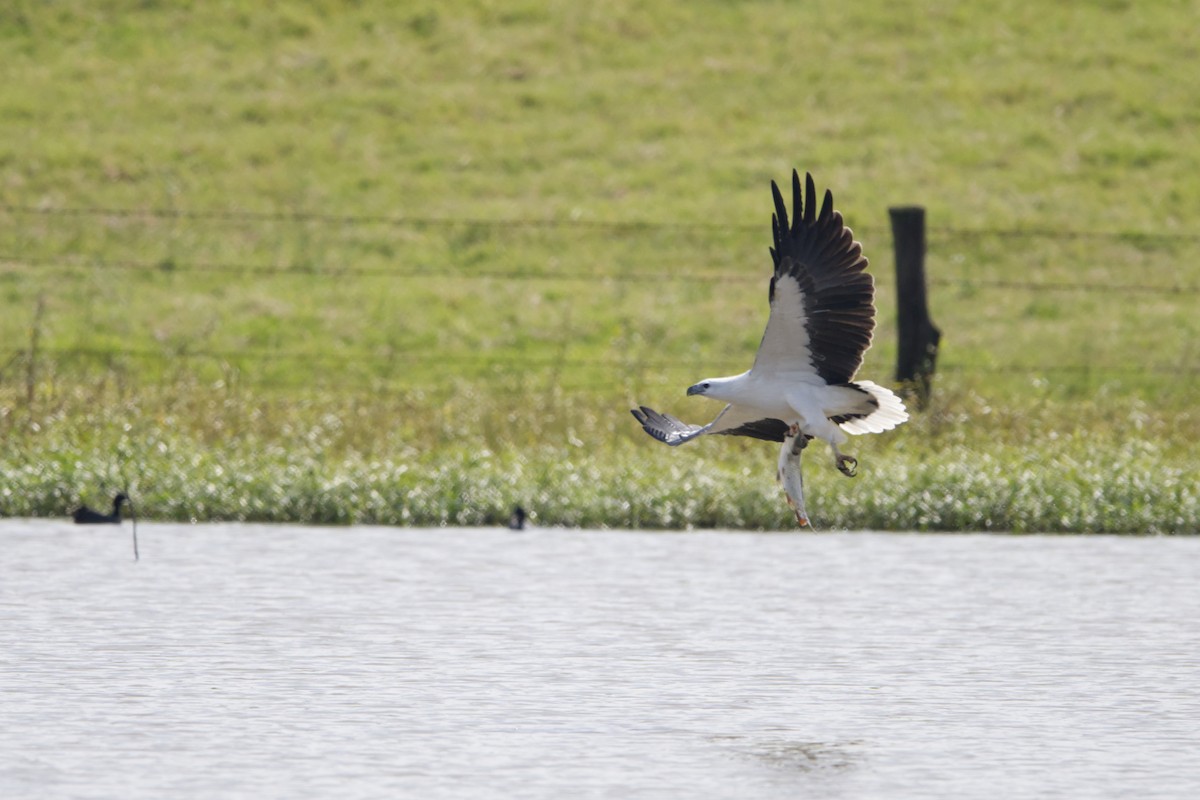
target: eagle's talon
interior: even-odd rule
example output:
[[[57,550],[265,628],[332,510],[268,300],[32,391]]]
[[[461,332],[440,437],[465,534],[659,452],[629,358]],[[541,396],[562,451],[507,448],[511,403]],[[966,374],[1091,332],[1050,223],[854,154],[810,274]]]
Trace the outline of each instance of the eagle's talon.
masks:
[[[848,477],[855,477],[857,473],[857,459],[851,456],[842,454],[837,457],[837,466],[838,470]]]

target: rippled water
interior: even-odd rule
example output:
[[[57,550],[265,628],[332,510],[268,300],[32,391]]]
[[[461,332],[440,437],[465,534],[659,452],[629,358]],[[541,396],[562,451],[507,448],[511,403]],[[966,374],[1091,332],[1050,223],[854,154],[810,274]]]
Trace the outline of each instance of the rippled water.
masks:
[[[1200,786],[1200,542],[1196,540],[851,534],[664,533],[303,528],[241,525],[140,525],[141,562],[132,562],[128,528],[83,528],[59,522],[0,520],[0,797],[255,798],[832,798],[1199,797]]]

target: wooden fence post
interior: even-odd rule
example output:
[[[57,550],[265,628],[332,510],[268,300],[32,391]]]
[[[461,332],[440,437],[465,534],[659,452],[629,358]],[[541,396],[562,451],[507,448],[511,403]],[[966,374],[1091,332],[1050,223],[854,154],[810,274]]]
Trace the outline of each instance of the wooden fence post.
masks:
[[[941,332],[929,318],[924,267],[925,243],[925,212],[922,206],[890,207],[889,213],[893,235],[897,282],[898,346],[896,378],[903,388],[915,396],[918,408],[923,409],[929,401]]]

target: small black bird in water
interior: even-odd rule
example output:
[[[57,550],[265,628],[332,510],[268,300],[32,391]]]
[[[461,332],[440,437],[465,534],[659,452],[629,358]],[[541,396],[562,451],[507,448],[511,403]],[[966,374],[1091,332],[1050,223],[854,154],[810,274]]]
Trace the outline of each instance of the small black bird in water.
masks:
[[[115,497],[113,503],[113,510],[111,514],[103,514],[84,505],[72,512],[74,522],[78,524],[92,524],[121,523],[120,513],[121,505],[127,501],[128,497],[123,493],[118,493]]]
[[[517,531],[524,530],[526,518],[526,511],[519,505],[515,507],[508,524],[509,529]]]
[[[104,514],[89,508],[85,504],[72,512],[72,516],[76,524],[119,524],[121,520],[121,505],[127,502],[131,512],[133,527],[132,531],[134,556],[136,561],[140,559],[137,536],[137,520],[133,505],[125,493],[117,493],[113,501],[113,509],[111,514]]]

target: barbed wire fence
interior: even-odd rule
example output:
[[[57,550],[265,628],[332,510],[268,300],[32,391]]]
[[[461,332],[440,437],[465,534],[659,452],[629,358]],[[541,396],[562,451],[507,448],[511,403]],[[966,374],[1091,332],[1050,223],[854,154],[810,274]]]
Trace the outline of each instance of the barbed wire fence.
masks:
[[[565,218],[526,218],[434,217],[403,215],[336,214],[313,212],[200,211],[156,208],[66,207],[0,204],[0,211],[16,215],[57,217],[144,218],[234,223],[297,222],[339,225],[383,225],[404,227],[489,227],[504,230],[515,228],[587,228],[614,232],[648,230],[719,231],[738,231],[761,234],[763,227],[760,223],[632,221]],[[1200,243],[1200,233],[1182,231],[1145,231],[1125,230],[1089,231],[1058,228],[967,228],[952,226],[929,226],[930,232],[959,238],[986,237],[1079,239],[1111,240],[1133,242],[1171,241]]]
[[[12,250],[0,253],[0,271],[69,275],[85,272],[301,277],[315,281],[376,277],[401,280],[420,278],[571,282],[660,283],[673,280],[700,283],[759,283],[763,277],[756,273],[628,271],[469,268],[443,263],[412,266],[374,266],[334,261],[272,264],[245,261],[118,258],[97,258],[83,250],[49,255]],[[310,350],[297,351],[191,348],[186,350],[124,346],[50,346],[37,341],[37,325],[29,342],[0,342],[0,386],[18,373],[26,383],[34,380],[39,359],[111,365],[120,361],[163,362],[208,360],[238,367],[295,361],[368,367],[384,363],[468,366],[478,370],[497,368],[541,371],[559,381],[567,371],[596,367],[596,359],[575,360],[563,350],[552,356],[499,353],[454,356],[435,352],[377,355]],[[636,222],[569,219],[500,219],[344,214],[309,212],[199,211],[153,208],[48,207],[0,204],[0,212],[13,217],[90,220],[160,220],[177,223],[223,225],[301,224],[323,226],[383,226],[393,228],[483,230],[487,231],[544,230],[587,231],[628,237],[642,233],[709,233],[761,235],[762,224]],[[929,285],[969,291],[1009,291],[1154,296],[1188,302],[1200,295],[1200,285],[1185,283],[1145,283],[1010,279],[931,275]],[[1032,240],[1045,239],[1119,243],[1135,247],[1172,246],[1191,250],[1200,244],[1200,234],[1185,232],[1104,231],[1021,228],[966,228],[929,226],[928,233],[941,243],[987,238]],[[1043,363],[1031,362],[1006,364],[940,364],[939,369],[946,372],[997,374],[1063,373],[1200,375],[1200,369],[1157,364]],[[646,369],[669,368],[677,364],[670,360],[642,361]],[[266,388],[291,388],[287,383],[264,379],[254,382]],[[617,369],[623,362],[615,357],[601,363]],[[571,388],[593,388],[585,383]]]
[[[473,279],[478,278],[538,281],[606,281],[635,283],[673,281],[706,282],[762,282],[762,275],[681,274],[659,273],[617,273],[594,271],[577,271],[569,273],[528,270],[506,270],[474,269],[469,272],[447,272],[444,267],[360,267],[341,264],[266,265],[232,263],[126,260],[32,256],[22,256],[0,253],[0,264],[18,268],[37,268],[45,272],[70,273],[99,270],[148,273],[171,272],[269,276],[310,276],[315,279],[362,276],[402,278],[431,277]],[[1123,294],[1200,295],[1200,285],[1170,284],[1144,284],[987,279],[932,276],[927,281],[932,285],[972,289],[1004,289],[1025,291],[1088,292]]]

